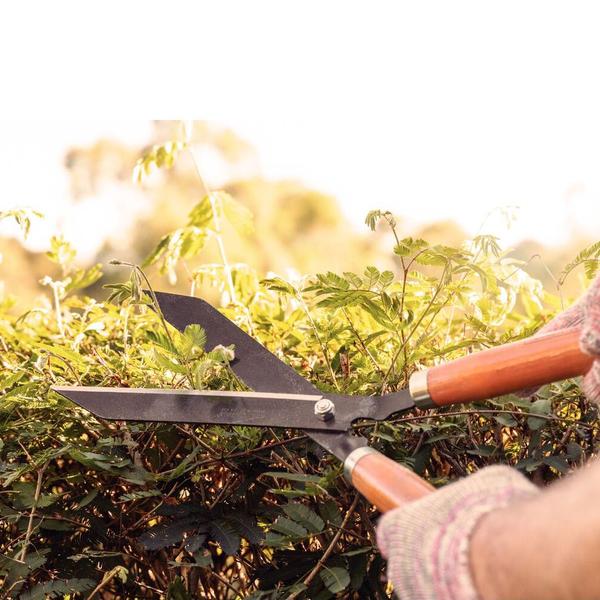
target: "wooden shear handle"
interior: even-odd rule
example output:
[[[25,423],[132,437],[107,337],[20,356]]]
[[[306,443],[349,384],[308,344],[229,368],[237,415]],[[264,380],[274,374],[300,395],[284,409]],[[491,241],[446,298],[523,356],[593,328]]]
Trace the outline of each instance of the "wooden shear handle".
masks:
[[[486,399],[505,394],[584,374],[591,368],[594,359],[579,349],[580,328],[575,327],[484,350],[454,361],[419,372],[411,378],[410,389],[417,405],[424,407],[442,406]],[[381,511],[385,512],[420,498],[435,490],[431,485],[411,471],[371,448],[361,448],[351,453],[345,462],[345,473],[356,489]]]
[[[579,346],[580,328],[575,327],[530,338],[489,349],[413,374],[409,386],[416,404],[421,407],[436,407],[482,400],[568,378],[586,374],[591,367],[594,359],[581,351]]]

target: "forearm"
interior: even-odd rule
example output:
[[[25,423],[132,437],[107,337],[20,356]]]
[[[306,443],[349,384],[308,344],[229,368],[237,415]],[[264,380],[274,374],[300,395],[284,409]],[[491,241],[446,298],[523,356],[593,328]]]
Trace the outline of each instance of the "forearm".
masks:
[[[596,461],[590,466],[554,485],[532,499],[523,500],[484,516],[476,527],[471,540],[470,553],[471,571],[482,600],[587,600],[600,597],[600,501],[600,462]]]

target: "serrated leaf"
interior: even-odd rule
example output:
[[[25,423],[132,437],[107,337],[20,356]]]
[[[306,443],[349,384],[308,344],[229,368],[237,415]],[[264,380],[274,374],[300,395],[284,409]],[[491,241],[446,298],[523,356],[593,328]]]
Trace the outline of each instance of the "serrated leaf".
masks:
[[[162,493],[158,490],[139,490],[139,491],[123,494],[119,498],[120,501],[132,501],[141,499],[145,499],[151,497],[162,496]],[[127,481],[131,481],[131,479],[125,478]]]
[[[495,420],[502,425],[508,427],[515,427],[518,423],[514,416],[509,414],[501,414],[493,416]]]
[[[92,285],[102,277],[102,265],[99,263],[88,269],[81,269],[70,274],[70,281],[65,287],[65,292],[70,292],[86,288]]]
[[[350,586],[353,591],[358,591],[362,585],[366,575],[369,561],[369,554],[367,554],[373,550],[369,547],[360,549],[362,552],[355,554],[346,553],[345,555],[349,556],[348,561],[348,570],[350,574]]]
[[[54,519],[48,519],[44,518],[46,519],[41,520],[39,527],[44,530],[57,531],[69,531],[73,529],[74,525],[67,522]]]
[[[137,538],[137,541],[147,550],[157,550],[168,547],[181,542],[186,532],[198,528],[198,524],[195,520],[187,518],[169,523],[156,525]]]
[[[253,544],[258,544],[262,542],[264,538],[264,532],[256,523],[255,518],[250,515],[244,514],[229,514],[226,518],[234,527],[242,537],[243,537],[249,542]]]
[[[66,580],[56,580],[46,582],[36,585],[29,591],[19,595],[20,600],[44,600],[48,598],[66,597],[67,595],[86,592],[92,589],[97,585],[95,581],[87,578],[74,578]]]
[[[570,469],[570,466],[565,456],[548,456],[543,459],[544,464],[556,469],[562,473],[568,473]]]
[[[345,590],[350,584],[351,579],[347,569],[342,567],[330,567],[324,566],[323,570],[320,573],[321,580],[326,587],[331,593],[336,594]]]
[[[290,538],[283,534],[278,533],[271,531],[266,533],[263,545],[267,547],[279,547],[287,545],[290,543]]]
[[[188,216],[188,224],[200,228],[205,228],[214,227],[214,218],[212,204],[209,196],[205,196],[201,201],[196,204]]]
[[[270,290],[276,291],[285,294],[295,296],[296,292],[293,286],[281,278],[279,277],[272,277],[274,278],[263,279],[260,284]]]
[[[217,192],[225,217],[234,227],[240,234],[251,234],[254,228],[253,223],[253,213],[230,195],[224,192]]]
[[[179,345],[181,353],[187,358],[189,358],[194,349],[203,350],[206,343],[206,334],[203,328],[198,324],[189,324],[179,338],[180,342]]]
[[[321,483],[322,478],[318,476],[306,474],[293,473],[283,472],[269,472],[264,473],[263,475],[275,478],[298,482],[302,482]]]
[[[332,500],[327,500],[324,502],[320,503],[318,509],[321,516],[325,521],[331,523],[336,526],[340,526],[343,520],[342,515],[336,502]]]
[[[240,535],[234,527],[231,522],[224,519],[216,519],[210,523],[210,533],[213,538],[221,547],[226,554],[231,555],[237,553],[240,545]]]
[[[308,533],[306,528],[294,521],[286,517],[280,516],[271,526],[271,531],[275,531],[290,537],[301,538],[306,537]]]
[[[427,247],[428,246],[427,242],[421,239],[413,239],[412,237],[408,237],[401,240],[394,248],[394,253],[398,256],[404,257],[415,253]]]
[[[551,401],[548,399],[539,399],[531,403],[529,412],[534,414],[547,415],[551,415]],[[527,420],[528,425],[531,430],[537,430],[548,424],[548,420],[544,418],[534,416],[530,416]]]
[[[191,535],[187,538],[184,546],[187,551],[193,554],[198,552],[198,551],[204,544],[208,536],[208,532],[202,532]]]
[[[305,528],[309,533],[319,533],[324,529],[325,525],[324,521],[313,511],[306,505],[298,503],[290,503],[282,507],[286,515]]]

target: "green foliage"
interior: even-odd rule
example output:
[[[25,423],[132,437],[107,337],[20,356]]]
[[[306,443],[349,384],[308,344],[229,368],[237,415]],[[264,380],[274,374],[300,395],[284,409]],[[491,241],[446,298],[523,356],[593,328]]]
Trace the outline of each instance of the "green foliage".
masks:
[[[562,284],[570,272],[580,265],[583,265],[585,275],[588,280],[593,279],[600,269],[600,242],[592,244],[580,252],[573,261],[569,262],[561,274],[559,282]]]
[[[252,215],[245,207],[236,201],[226,192],[209,192],[189,213],[187,225],[164,236],[153,251],[145,260],[144,266],[159,264],[159,272],[167,275],[173,284],[176,280],[176,268],[179,261],[196,257],[202,251],[209,239],[214,237],[219,238],[221,230],[221,223],[225,220],[235,227],[239,233],[246,234],[252,232]]]
[[[337,459],[325,455],[301,431],[252,428],[109,422],[98,419],[49,390],[50,386],[71,384],[140,387],[243,389],[229,367],[237,349],[223,346],[207,347],[203,329],[195,324],[179,334],[149,308],[148,283],[140,267],[116,262],[132,269],[126,282],[109,285],[110,302],[99,302],[77,292],[102,276],[100,266],[79,270],[72,246],[59,237],[52,239],[48,258],[60,267],[60,279],[47,279],[53,305],[18,314],[18,306],[0,305],[0,578],[6,598],[83,597],[99,586],[107,594],[127,598],[382,598],[390,595],[383,578],[385,564],[375,550],[373,509],[346,485]],[[394,271],[367,266],[360,273],[321,273],[292,282],[275,275],[263,280],[248,265],[189,265],[194,281],[203,277],[228,290],[231,283],[236,301],[223,306],[223,312],[324,391],[369,395],[403,388],[414,369],[529,335],[551,316],[549,307],[560,304],[489,236],[480,236],[459,247],[429,244],[426,240],[396,237],[396,222],[390,212],[374,211],[366,219],[373,230],[380,221],[394,233]],[[401,415],[377,426],[356,424],[371,444],[439,486],[491,463],[510,463],[539,481],[550,481],[583,462],[593,451],[597,430],[596,413],[573,380],[545,386],[533,400],[509,396],[473,406]],[[225,194],[210,193],[192,209],[186,226],[164,237],[147,259],[171,276],[179,260],[195,260],[207,239],[218,237],[221,221],[228,221],[245,233],[251,220],[246,210]],[[589,247],[566,268],[597,260],[597,248]],[[167,155],[154,148],[150,163],[168,167],[176,146]]]
[[[133,172],[133,177],[134,181],[141,183],[145,178],[158,169],[165,168],[169,169],[173,166],[178,155],[185,147],[185,143],[173,141],[169,141],[164,144],[156,145],[152,147],[149,151],[136,162]]]
[[[44,216],[39,212],[31,209],[23,208],[18,208],[0,211],[0,220],[12,218],[20,228],[25,238],[27,238],[30,230],[32,217],[41,218]]]

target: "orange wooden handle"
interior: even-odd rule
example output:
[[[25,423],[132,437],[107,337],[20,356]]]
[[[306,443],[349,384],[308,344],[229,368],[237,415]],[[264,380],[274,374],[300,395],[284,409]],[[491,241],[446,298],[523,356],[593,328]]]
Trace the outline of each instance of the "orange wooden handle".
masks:
[[[568,378],[585,374],[592,366],[593,358],[583,353],[579,347],[580,328],[576,327],[507,344],[476,353],[460,359],[429,369],[426,376],[426,385],[431,401],[430,405],[440,406],[477,401]]]
[[[373,449],[369,448],[358,460],[353,466],[349,476],[354,487],[374,505],[379,511],[385,512],[420,498],[435,490],[432,486],[413,472]]]

